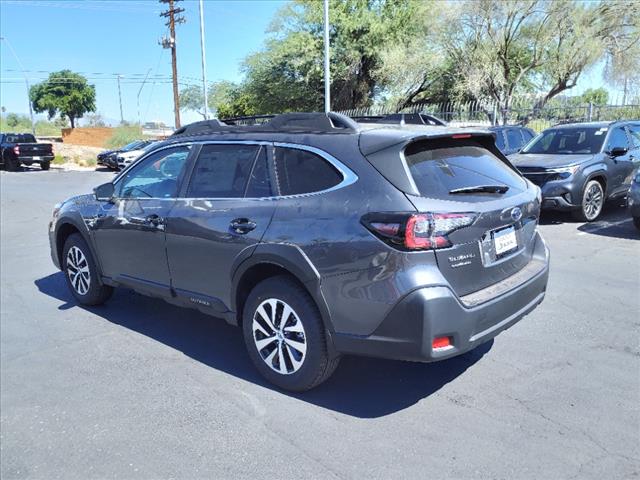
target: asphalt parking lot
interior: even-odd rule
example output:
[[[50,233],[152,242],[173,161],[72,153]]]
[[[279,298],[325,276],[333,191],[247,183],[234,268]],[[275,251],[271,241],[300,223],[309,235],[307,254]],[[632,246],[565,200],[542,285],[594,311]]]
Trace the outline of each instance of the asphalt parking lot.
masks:
[[[271,389],[255,372],[244,350],[240,332],[221,321],[120,289],[106,306],[91,309],[77,307],[49,256],[47,225],[54,204],[73,194],[84,193],[114,176],[108,172],[42,172],[35,169],[12,173],[0,172],[1,205],[0,442],[1,478],[417,478],[638,478],[640,469],[640,236],[622,207],[608,206],[601,221],[588,225],[573,222],[568,215],[544,215],[540,229],[551,247],[552,265],[547,297],[538,309],[495,340],[462,357],[435,364],[421,364],[346,357],[333,378],[315,390],[298,396]]]

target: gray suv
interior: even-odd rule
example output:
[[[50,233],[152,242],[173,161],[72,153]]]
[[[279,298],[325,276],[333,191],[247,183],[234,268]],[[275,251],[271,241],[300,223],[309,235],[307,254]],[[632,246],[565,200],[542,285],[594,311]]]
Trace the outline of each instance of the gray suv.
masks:
[[[282,388],[301,391],[313,388],[331,375],[343,353],[426,362],[441,360],[469,351],[519,321],[544,299],[548,276],[549,252],[537,229],[541,190],[522,177],[497,148],[491,131],[357,123],[346,116],[331,114],[282,114],[258,126],[227,125],[215,120],[189,125],[149,151],[110,182],[95,188],[94,194],[74,197],[56,207],[49,229],[53,263],[63,271],[72,294],[83,306],[104,303],[119,285],[218,317],[241,327],[250,359],[265,378]]]
[[[509,157],[513,164],[531,181],[541,187],[543,198],[542,209],[549,209],[571,211],[576,219],[589,222],[598,219],[606,200],[625,196],[629,190],[634,172],[640,164],[640,121],[623,121],[560,125],[546,130],[525,146],[520,153]]]

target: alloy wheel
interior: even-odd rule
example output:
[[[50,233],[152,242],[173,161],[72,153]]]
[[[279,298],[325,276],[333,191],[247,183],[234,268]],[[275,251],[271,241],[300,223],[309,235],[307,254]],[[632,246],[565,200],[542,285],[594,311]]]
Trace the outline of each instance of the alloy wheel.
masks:
[[[603,194],[602,189],[599,184],[593,182],[585,193],[584,198],[583,211],[584,209],[585,216],[588,220],[592,220],[596,218],[599,214],[602,208],[603,204]]]
[[[254,312],[252,327],[253,338],[256,348],[262,359],[272,370],[283,375],[295,373],[301,368],[305,359],[307,348],[306,336],[303,324],[294,310],[284,301],[274,298],[269,298],[261,303]]]
[[[67,272],[70,282],[75,291],[80,295],[86,295],[89,289],[91,280],[88,261],[82,251],[76,246],[72,246],[67,253],[67,258],[66,262]]]

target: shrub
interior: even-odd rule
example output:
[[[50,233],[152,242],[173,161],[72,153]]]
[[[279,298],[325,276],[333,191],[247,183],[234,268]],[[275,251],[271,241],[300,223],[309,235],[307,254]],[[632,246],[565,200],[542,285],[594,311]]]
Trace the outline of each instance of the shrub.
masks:
[[[104,146],[107,148],[114,149],[120,148],[125,145],[134,141],[144,138],[141,127],[138,125],[133,126],[122,126],[115,128],[111,137],[107,139]]]

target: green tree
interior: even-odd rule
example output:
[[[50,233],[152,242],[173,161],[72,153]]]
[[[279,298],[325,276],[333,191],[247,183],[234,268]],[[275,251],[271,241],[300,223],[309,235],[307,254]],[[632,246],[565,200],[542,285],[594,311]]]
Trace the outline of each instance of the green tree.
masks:
[[[607,104],[608,98],[608,93],[605,88],[599,87],[601,88],[593,89],[591,88],[582,93],[579,100],[583,103],[591,103],[599,106]]]
[[[265,47],[259,52],[248,57],[243,64],[245,79],[236,97],[240,105],[251,105],[256,113],[269,113],[286,111],[321,110],[323,106],[323,3],[312,0],[295,0],[281,9],[271,25]],[[382,52],[419,28],[421,0],[346,0],[330,3],[331,83],[332,109],[337,110],[371,105],[378,91],[376,72],[381,65]]]
[[[6,115],[6,123],[8,127],[13,128],[14,128],[19,125],[20,121],[20,116],[14,113],[10,113]]]
[[[202,87],[197,85],[189,85],[181,90],[179,94],[179,98],[180,110],[187,110],[194,111],[203,117],[203,119],[207,117],[203,107],[204,101]]]
[[[48,79],[31,87],[29,94],[34,110],[39,113],[46,111],[50,120],[57,114],[64,118],[68,118],[71,124],[71,128],[75,128],[75,120],[82,117],[87,112],[95,111],[95,103],[96,97],[95,86],[88,84],[87,79],[81,75],[68,70],[63,70],[49,74]]]

